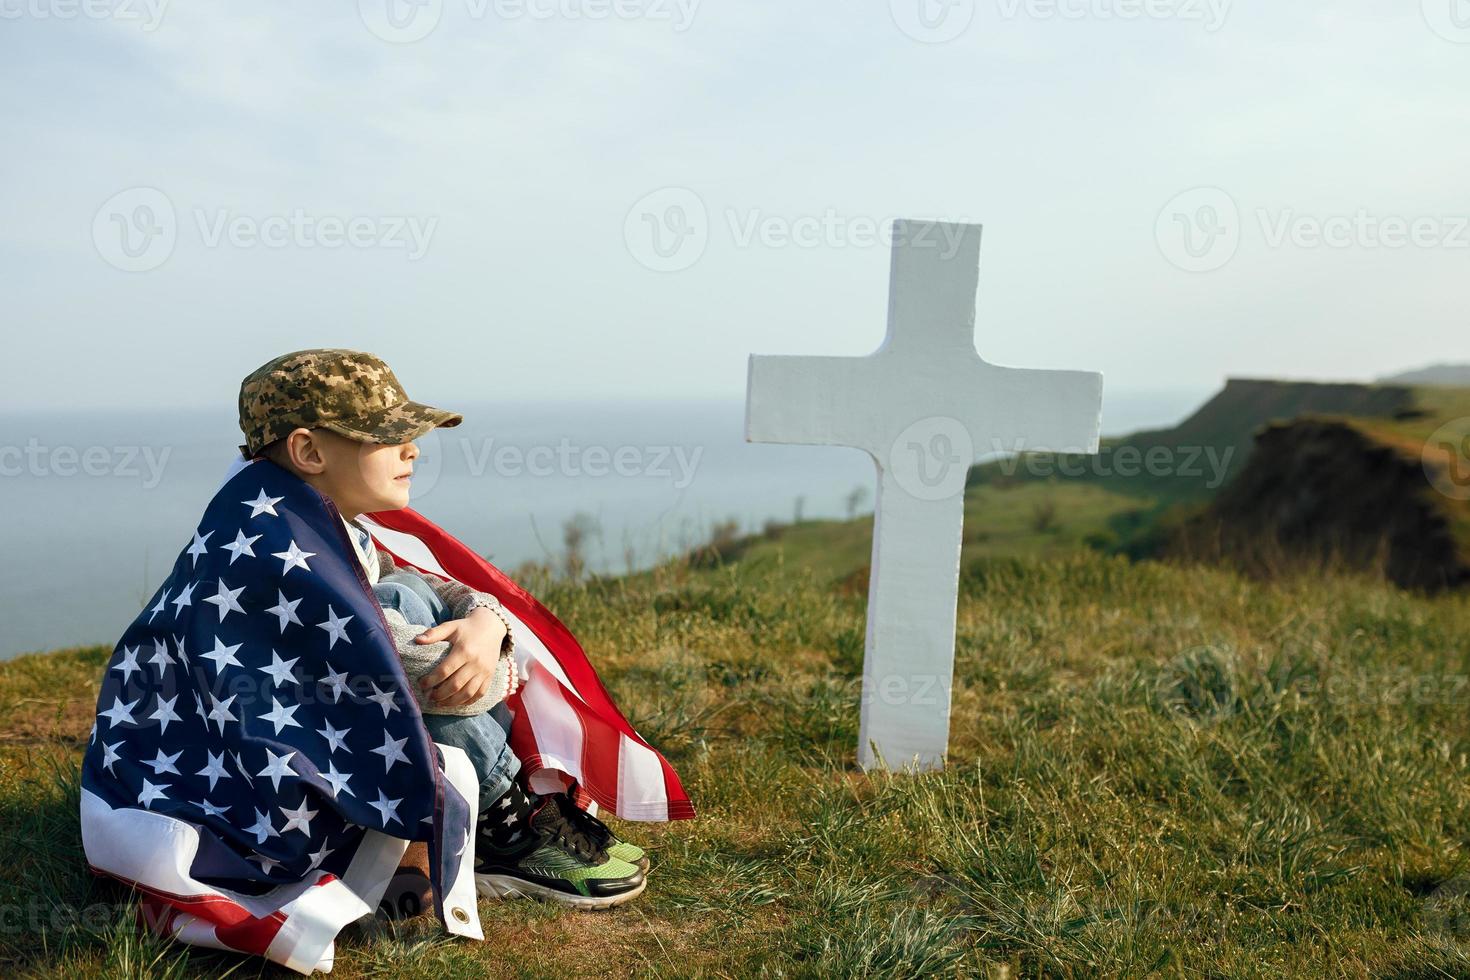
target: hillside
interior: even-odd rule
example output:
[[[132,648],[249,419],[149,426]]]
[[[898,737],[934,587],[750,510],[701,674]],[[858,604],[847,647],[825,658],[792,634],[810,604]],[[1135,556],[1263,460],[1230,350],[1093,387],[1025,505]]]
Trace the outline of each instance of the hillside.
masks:
[[[558,586],[539,593],[579,637],[633,723],[678,767],[701,817],[668,825],[615,824],[618,833],[649,848],[654,866],[645,896],[610,913],[584,914],[536,904],[481,902],[485,944],[444,939],[426,919],[361,924],[339,942],[333,977],[612,976],[968,976],[1469,977],[1470,784],[1463,777],[1470,732],[1463,682],[1470,670],[1463,634],[1470,597],[1418,598],[1368,580],[1334,575],[1263,584],[1212,568],[1181,569],[1082,552],[1050,559],[985,559],[965,565],[959,604],[951,765],[923,776],[864,776],[852,769],[859,701],[864,602],[798,572],[758,575],[739,565],[698,576],[675,564],[643,577]],[[130,895],[87,874],[78,848],[77,775],[106,646],[24,657],[0,666],[0,843],[8,863],[1,889],[0,969],[8,976],[102,978],[289,975],[223,954],[169,947],[134,936]]]
[[[1202,512],[1188,520],[1164,550],[1194,560],[1228,561],[1259,574],[1271,574],[1283,567],[1322,564],[1375,570],[1399,586],[1434,592],[1470,583],[1470,510],[1465,501],[1440,492],[1425,471],[1430,467],[1439,481],[1449,479],[1455,462],[1442,446],[1426,450],[1421,439],[1405,438],[1351,419],[1308,417],[1268,425],[1258,436],[1247,465]]]
[[[1266,424],[1307,415],[1333,415],[1392,420],[1415,416],[1419,395],[1408,386],[1239,379],[1228,379],[1224,388],[1176,427],[1145,431],[1104,441],[1096,458],[1084,461],[1082,476],[1058,476],[1062,480],[1098,483],[1115,492],[1164,501],[1206,498],[1225,484],[1248,460],[1256,431]],[[972,485],[1007,480],[1006,464],[995,462],[974,468],[969,479]],[[1150,451],[1163,463],[1153,467],[1147,463]],[[1021,465],[1015,472],[1024,480],[1029,468]]]
[[[1446,363],[1433,365],[1424,368],[1402,372],[1378,379],[1379,383],[1393,384],[1430,385],[1460,387],[1470,387],[1470,364],[1452,364]]]

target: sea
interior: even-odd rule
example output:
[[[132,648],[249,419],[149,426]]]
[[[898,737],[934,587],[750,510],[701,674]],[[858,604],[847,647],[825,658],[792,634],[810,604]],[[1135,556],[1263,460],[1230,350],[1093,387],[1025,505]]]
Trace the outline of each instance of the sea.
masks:
[[[743,531],[757,531],[770,520],[841,518],[872,511],[875,465],[865,453],[848,448],[757,444],[744,441],[744,402],[740,399],[548,402],[457,404],[466,421],[421,439],[410,505],[509,572],[525,560],[558,562],[569,522],[584,529],[587,567],[609,574],[641,569],[706,540],[714,523],[734,520]],[[163,580],[237,453],[241,437],[234,413],[160,408],[9,413],[0,416],[0,489],[10,517],[0,534],[0,659],[83,644],[113,644]],[[1108,391],[1103,405],[1105,435],[1174,425],[1205,400],[1210,390]]]

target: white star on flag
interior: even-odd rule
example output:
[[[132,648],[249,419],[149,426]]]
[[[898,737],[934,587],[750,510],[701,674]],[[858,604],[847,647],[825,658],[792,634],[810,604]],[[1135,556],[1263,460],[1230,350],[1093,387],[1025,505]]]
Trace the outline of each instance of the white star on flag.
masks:
[[[329,849],[324,841],[321,848],[318,851],[308,854],[311,859],[310,865],[310,869],[314,870],[322,864],[328,856],[335,852],[334,849]]]
[[[218,722],[220,734],[223,735],[225,722],[238,722],[238,718],[228,710],[237,695],[233,695],[222,701],[209,692],[206,692],[214,703],[208,714],[209,720]]]
[[[335,729],[330,720],[325,720],[326,728],[317,731],[328,741],[329,755],[339,749],[351,755],[351,750],[345,746],[345,737],[351,728]]]
[[[176,694],[173,698],[165,700],[158,694],[156,701],[155,710],[148,718],[159,721],[160,733],[166,733],[167,726],[172,721],[183,719],[174,711],[174,706],[180,696]]]
[[[154,654],[147,662],[157,666],[160,680],[162,680],[165,670],[174,664],[167,651],[167,643],[161,639],[154,639]]]
[[[230,665],[243,666],[234,654],[243,644],[237,644],[226,646],[216,634],[214,650],[201,655],[201,659],[212,660],[215,665],[216,678],[225,667]]]
[[[377,801],[371,801],[367,804],[378,810],[382,817],[382,821],[385,826],[390,822],[402,822],[396,813],[397,805],[403,801],[399,799],[388,799],[380,788]]]
[[[138,799],[139,804],[151,810],[151,802],[156,799],[169,799],[163,791],[168,788],[168,784],[160,784],[156,785],[144,778],[142,782],[142,787]]]
[[[137,659],[138,647],[125,647],[123,660],[111,669],[123,672],[124,683],[130,682],[131,672],[141,672]]]
[[[382,707],[384,718],[387,718],[392,711],[402,710],[394,703],[395,693],[391,690],[380,690],[375,682],[370,682],[374,693],[366,696],[367,700],[373,701]]]
[[[104,758],[102,762],[102,766],[115,775],[112,769],[112,765],[120,759],[120,755],[117,751],[118,747],[124,743],[120,742],[111,744],[104,742]]]
[[[153,770],[155,775],[161,775],[166,772],[181,775],[175,764],[182,754],[182,750],[171,755],[166,755],[161,748],[157,750],[154,760],[149,761],[145,760],[141,764],[150,766]]]
[[[273,553],[272,556],[282,559],[285,563],[282,572],[283,576],[294,568],[299,567],[309,572],[310,569],[305,559],[316,555],[314,553],[301,551],[292,538],[288,551]]]
[[[228,564],[232,565],[242,554],[251,557],[256,557],[251,545],[263,535],[255,535],[248,538],[243,534],[243,530],[237,530],[237,535],[235,541],[223,546],[225,550],[229,550],[231,554]]]
[[[196,529],[192,542],[186,553],[191,556],[191,567],[197,566],[197,561],[198,557],[206,553],[207,549],[205,543],[214,532],[212,530],[206,533],[201,537]]]
[[[280,865],[280,861],[261,854],[256,854],[251,858],[258,863],[263,873],[268,874],[276,867]]]
[[[104,711],[98,712],[98,716],[108,718],[110,728],[120,723],[136,724],[131,712],[141,702],[141,698],[125,704],[115,695],[112,707]]]
[[[321,628],[328,631],[329,637],[329,650],[334,647],[335,643],[340,637],[350,644],[351,640],[346,634],[346,626],[354,617],[350,615],[343,617],[338,617],[330,603],[328,609],[329,618],[327,622],[316,624]]]
[[[278,757],[268,749],[264,749],[268,759],[267,767],[255,775],[260,776],[270,776],[275,790],[279,790],[280,778],[284,776],[297,776],[289,765],[289,761],[296,753],[290,752]]]
[[[350,691],[347,681],[348,674],[344,671],[336,671],[328,662],[326,666],[328,670],[326,677],[320,679],[317,683],[328,685],[332,690],[332,703],[339,703],[341,695]]]
[[[199,808],[208,816],[223,817],[231,807],[223,807],[217,806],[206,800],[201,800],[198,804]]]
[[[336,770],[334,761],[329,761],[328,773],[320,774],[322,779],[330,784],[334,799],[344,792],[350,795],[355,795],[348,787],[348,780],[351,774],[345,774]]]
[[[231,611],[245,613],[237,600],[238,595],[244,591],[244,586],[230,590],[224,580],[220,579],[218,583],[218,593],[213,596],[205,597],[204,601],[217,605],[219,609],[219,619],[221,623]]]
[[[404,738],[395,740],[385,733],[385,740],[383,745],[370,751],[385,758],[385,773],[390,770],[395,762],[401,761],[407,763],[409,760],[402,750],[408,739]]]
[[[271,654],[271,664],[264,667],[256,667],[257,670],[269,676],[274,686],[282,686],[287,683],[296,684],[296,679],[292,670],[293,665],[301,658],[295,658],[284,662],[273,648]]]
[[[309,821],[317,815],[318,811],[307,809],[307,802],[304,798],[295,810],[288,809],[284,807],[277,807],[288,819],[286,824],[282,827],[280,833],[285,834],[294,829],[310,837]]]
[[[267,513],[273,516],[279,516],[273,506],[285,498],[268,496],[262,486],[259,490],[257,498],[249,501],[240,501],[244,505],[252,508],[250,518],[258,517],[261,513]]]
[[[255,809],[256,823],[244,829],[246,833],[252,833],[256,835],[257,844],[263,844],[268,837],[275,837],[280,835],[272,825],[268,814]]]
[[[265,612],[275,615],[279,618],[279,632],[284,633],[286,626],[291,623],[302,625],[301,621],[296,614],[296,609],[303,599],[287,600],[283,593],[278,588],[278,600],[277,605],[270,608]]]
[[[148,622],[151,624],[153,617],[158,613],[164,611],[168,598],[170,590],[166,588],[163,593],[158,602],[150,611]]]
[[[206,767],[197,772],[196,775],[209,777],[209,788],[212,792],[219,778],[233,778],[224,766],[224,753],[216,754],[210,751],[206,750],[208,761]]]
[[[181,634],[175,634],[173,638],[175,646],[175,653],[178,659],[179,663],[187,668],[189,665],[189,660],[184,650],[184,636]]]
[[[176,598],[172,600],[173,604],[177,607],[174,614],[176,619],[184,607],[192,605],[192,592],[198,583],[190,582],[184,587]]]
[[[273,695],[270,699],[272,704],[272,711],[260,715],[261,720],[269,722],[275,726],[275,734],[279,735],[284,727],[303,727],[291,716],[299,709],[300,705],[293,705],[288,708],[284,707]]]

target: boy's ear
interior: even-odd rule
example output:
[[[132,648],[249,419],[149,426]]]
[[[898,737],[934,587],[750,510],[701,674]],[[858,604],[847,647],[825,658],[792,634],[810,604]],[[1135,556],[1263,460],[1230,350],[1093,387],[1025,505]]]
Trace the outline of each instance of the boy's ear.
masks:
[[[322,472],[325,465],[325,458],[322,450],[321,439],[316,431],[303,427],[298,427],[286,436],[286,454],[293,466],[300,471],[313,474]]]

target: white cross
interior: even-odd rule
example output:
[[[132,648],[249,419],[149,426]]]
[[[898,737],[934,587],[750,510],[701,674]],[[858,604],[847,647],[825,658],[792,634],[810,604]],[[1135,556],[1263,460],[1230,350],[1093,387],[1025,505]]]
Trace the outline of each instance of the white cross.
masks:
[[[900,220],[894,223],[887,333],[878,350],[864,357],[751,356],[749,360],[745,439],[754,442],[836,445],[862,449],[874,457],[878,478],[871,562],[858,756],[865,770],[878,765],[932,768],[942,765],[947,751],[965,479],[972,463],[997,451],[1097,452],[1100,427],[1102,375],[1090,372],[1013,369],[988,364],[975,350],[974,331],[981,226]]]

